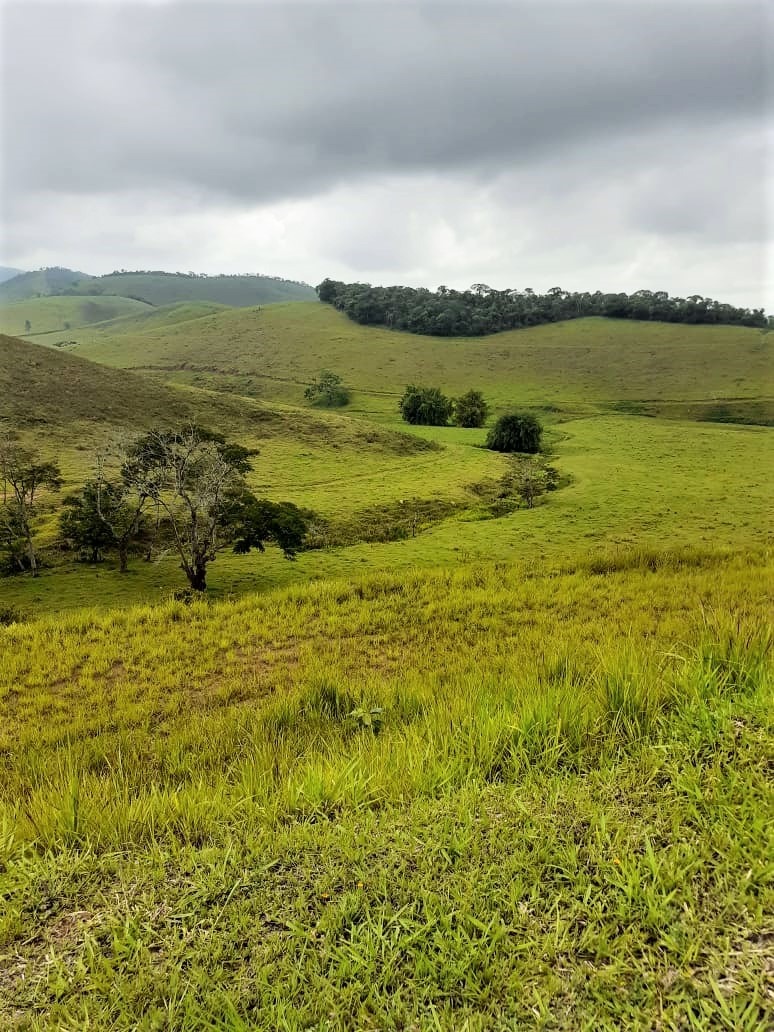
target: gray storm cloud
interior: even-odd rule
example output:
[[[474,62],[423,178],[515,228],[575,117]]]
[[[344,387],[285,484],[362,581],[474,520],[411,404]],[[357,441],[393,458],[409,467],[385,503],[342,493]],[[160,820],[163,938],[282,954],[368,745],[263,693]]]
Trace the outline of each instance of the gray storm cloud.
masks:
[[[766,218],[767,24],[763,3],[683,3],[317,4],[9,4],[3,15],[3,211],[8,259],[53,252],[63,241],[43,239],[60,221],[56,201],[118,220],[104,231],[120,240],[127,209],[142,219],[208,211],[229,219],[237,212],[297,203],[330,207],[351,189],[362,225],[385,229],[382,215],[362,200],[390,203],[383,183],[415,183],[409,200],[400,186],[395,218],[412,214],[415,238],[425,208],[455,233],[462,224],[475,234],[475,220],[459,210],[466,192],[491,209],[492,223],[517,221],[533,244],[563,220],[569,233],[589,233],[567,201],[593,214],[597,238],[604,248],[605,233],[658,239],[665,254],[673,237],[678,248],[749,244],[748,273],[737,267],[732,278],[763,277]],[[383,246],[375,240],[371,260],[366,233],[338,230],[328,234],[331,256],[352,254],[364,272],[386,270]],[[403,238],[394,245],[395,274],[440,275],[446,266],[424,252],[413,262]],[[496,232],[481,245],[496,269]],[[440,178],[445,185],[429,198],[427,181]],[[514,258],[505,251],[501,276],[511,273]],[[325,243],[317,240],[315,262],[325,263]],[[449,210],[437,209],[446,191]]]

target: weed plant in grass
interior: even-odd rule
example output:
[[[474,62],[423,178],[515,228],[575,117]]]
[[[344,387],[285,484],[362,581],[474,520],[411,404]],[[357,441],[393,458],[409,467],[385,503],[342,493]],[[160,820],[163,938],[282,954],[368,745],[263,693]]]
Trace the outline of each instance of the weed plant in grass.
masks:
[[[314,585],[228,603],[162,606],[0,628],[0,693],[9,716],[0,752],[0,879],[4,909],[0,925],[0,1020],[21,1028],[329,1029],[695,1028],[766,1029],[771,1019],[773,805],[767,766],[772,760],[770,629],[765,615],[772,570],[766,559],[639,555],[602,568],[527,578],[508,564]]]

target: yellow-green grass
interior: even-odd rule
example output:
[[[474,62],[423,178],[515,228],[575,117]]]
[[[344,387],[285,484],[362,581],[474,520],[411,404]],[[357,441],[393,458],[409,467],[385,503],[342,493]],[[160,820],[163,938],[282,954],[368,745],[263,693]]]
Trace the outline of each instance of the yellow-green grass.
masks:
[[[180,322],[188,321],[228,310],[228,306],[212,302],[199,302],[194,301],[176,303],[154,307],[145,305],[142,311],[133,312],[99,324],[99,332],[107,334],[145,332],[166,328]]]
[[[771,1024],[770,945],[774,929],[770,630],[765,619],[772,569],[766,558],[654,557],[595,575],[588,566],[544,578],[507,564],[329,582],[228,603],[181,605],[49,619],[0,630],[0,693],[5,712],[0,760],[0,1025],[12,1028],[408,1029],[449,1030],[677,1028],[762,1030]]]
[[[263,397],[301,404],[304,386],[324,367],[340,373],[355,392],[354,408],[394,416],[398,396],[409,381],[436,385],[453,394],[475,387],[482,389],[497,409],[523,404],[578,412],[636,403],[655,413],[682,415],[681,405],[692,403],[688,415],[712,415],[719,405],[744,417],[750,405],[754,416],[769,418],[774,390],[773,336],[757,329],[643,323],[624,320],[582,319],[466,340],[425,337],[357,325],[328,306],[299,303],[230,311],[142,334],[90,331],[78,339],[82,354],[108,364],[203,380]]]
[[[391,499],[440,496],[461,502],[459,515],[423,529],[407,540],[302,553],[293,564],[275,554],[233,557],[224,552],[213,565],[209,582],[215,594],[263,590],[278,584],[335,576],[359,576],[368,571],[456,564],[490,558],[522,560],[539,567],[637,548],[756,549],[772,545],[770,461],[774,431],[766,428],[666,422],[635,417],[612,416],[573,420],[558,427],[551,461],[570,482],[535,508],[496,519],[479,519],[465,484],[483,475],[496,476],[498,467],[482,471],[479,458],[505,461],[473,445],[456,445],[442,451],[390,457],[378,449],[370,459],[353,447],[323,455],[312,440],[291,455],[284,435],[262,441],[253,484],[269,497],[284,497],[339,518],[349,511],[376,507]],[[67,574],[46,570],[38,580],[15,576],[0,583],[2,597],[29,614],[98,603],[113,605],[163,596],[183,583],[176,562],[170,560],[154,564],[135,563],[132,572],[123,578],[106,563],[99,567],[73,566]],[[437,431],[436,437],[457,437],[463,431]],[[467,452],[471,457],[463,462],[456,457]]]
[[[75,331],[85,325],[130,316],[153,310],[150,305],[130,298],[115,296],[51,296],[10,302],[0,305],[0,333],[16,336],[26,335],[35,337],[46,335],[53,342],[76,339]],[[31,329],[25,328],[28,321]]]

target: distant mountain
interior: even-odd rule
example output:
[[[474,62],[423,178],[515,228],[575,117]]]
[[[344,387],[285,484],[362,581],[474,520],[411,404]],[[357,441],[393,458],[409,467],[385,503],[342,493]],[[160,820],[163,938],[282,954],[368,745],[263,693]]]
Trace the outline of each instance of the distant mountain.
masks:
[[[155,306],[167,305],[182,302],[208,302],[237,307],[244,307],[277,302],[317,299],[314,289],[305,283],[262,275],[221,275],[213,276],[155,271],[117,272],[97,277],[67,269],[53,268],[23,274],[0,284],[0,303],[52,295],[107,295],[131,298]]]
[[[87,277],[84,273],[62,267],[53,267],[29,272],[23,272],[0,283],[0,303],[15,301],[61,294],[73,289],[76,285]]]
[[[23,274],[24,270],[22,270],[10,267],[0,266],[0,283],[1,283]]]

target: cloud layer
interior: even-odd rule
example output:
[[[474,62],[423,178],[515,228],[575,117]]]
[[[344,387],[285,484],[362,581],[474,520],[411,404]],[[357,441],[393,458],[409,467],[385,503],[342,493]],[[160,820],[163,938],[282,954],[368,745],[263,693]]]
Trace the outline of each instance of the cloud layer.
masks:
[[[766,267],[771,183],[771,83],[766,81],[766,56],[772,33],[763,3],[717,2],[340,4],[321,1],[305,4],[11,4],[3,8],[2,137],[3,260],[15,265],[70,264],[96,271],[136,265],[213,271],[262,270],[316,281],[326,274],[358,279],[464,286],[484,278],[499,286],[629,289],[656,287],[774,308]]]

